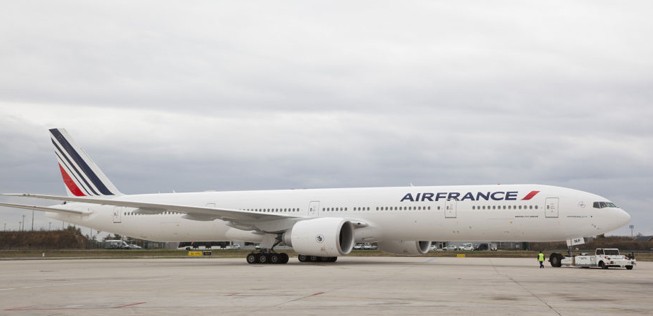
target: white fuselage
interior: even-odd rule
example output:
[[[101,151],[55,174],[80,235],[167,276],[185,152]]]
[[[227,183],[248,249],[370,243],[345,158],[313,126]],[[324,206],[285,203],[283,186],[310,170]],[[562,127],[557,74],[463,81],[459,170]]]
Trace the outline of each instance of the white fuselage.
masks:
[[[204,207],[228,208],[268,214],[282,214],[299,217],[338,217],[366,223],[355,230],[356,241],[410,240],[441,241],[558,241],[608,232],[626,224],[631,216],[617,207],[595,208],[593,203],[609,201],[595,194],[559,187],[539,185],[485,185],[480,186],[449,186],[324,189],[182,193],[117,196],[115,200],[134,201]],[[69,203],[58,207],[91,210],[90,215],[70,215],[47,213],[51,217],[108,232],[155,241],[208,241],[231,240],[259,242],[264,234],[233,228],[223,220],[201,221],[185,219],[182,213],[138,214],[134,208],[78,203]]]

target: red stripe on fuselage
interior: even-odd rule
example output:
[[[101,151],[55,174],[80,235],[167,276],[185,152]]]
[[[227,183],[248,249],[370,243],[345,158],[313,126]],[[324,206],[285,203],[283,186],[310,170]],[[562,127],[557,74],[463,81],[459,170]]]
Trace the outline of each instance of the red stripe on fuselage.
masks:
[[[85,195],[67,173],[60,164],[59,165],[63,180],[66,186],[73,195],[78,196],[85,196]]]
[[[531,199],[541,191],[532,191],[526,195],[522,200],[529,200]]]

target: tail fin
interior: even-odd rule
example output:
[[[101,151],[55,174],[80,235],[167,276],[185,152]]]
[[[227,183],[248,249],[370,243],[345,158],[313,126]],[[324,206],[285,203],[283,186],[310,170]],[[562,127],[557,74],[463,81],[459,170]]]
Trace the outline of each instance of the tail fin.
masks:
[[[74,142],[65,129],[54,128],[49,130],[51,134],[51,139],[54,146],[60,170],[69,196],[99,196],[122,195],[108,178],[92,160],[89,155]]]

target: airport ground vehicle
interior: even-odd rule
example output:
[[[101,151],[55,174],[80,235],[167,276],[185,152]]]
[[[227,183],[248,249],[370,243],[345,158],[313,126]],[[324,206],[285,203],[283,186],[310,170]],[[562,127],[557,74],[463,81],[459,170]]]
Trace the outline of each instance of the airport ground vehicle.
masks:
[[[178,248],[181,249],[191,250],[192,249],[211,249],[214,247],[220,248],[224,248],[232,244],[228,241],[217,241],[195,242],[189,242],[183,241],[185,242],[179,242]]]
[[[558,253],[551,254],[549,261],[553,267],[559,267],[563,266],[589,268],[592,267],[598,267],[603,269],[607,269],[610,267],[615,267],[624,268],[631,270],[636,265],[636,261],[633,255],[621,255],[618,248],[597,248],[594,255],[583,254],[569,257],[565,257]]]

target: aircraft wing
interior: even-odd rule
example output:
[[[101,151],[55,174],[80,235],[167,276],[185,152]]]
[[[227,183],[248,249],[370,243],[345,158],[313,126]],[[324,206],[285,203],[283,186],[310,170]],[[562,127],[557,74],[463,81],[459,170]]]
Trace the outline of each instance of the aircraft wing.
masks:
[[[161,213],[167,211],[185,213],[187,219],[204,221],[218,219],[239,223],[245,223],[250,224],[257,221],[270,221],[284,219],[299,219],[303,217],[284,214],[272,214],[224,208],[204,207],[134,201],[120,199],[120,197],[100,198],[63,196],[22,193],[17,194],[2,194],[7,196],[24,197],[64,201],[85,203],[103,205],[137,208],[137,212],[152,214]],[[26,209],[38,209],[34,206],[12,204],[10,207],[16,207]],[[50,207],[43,210],[46,211],[53,211]]]
[[[61,213],[68,214],[83,215],[87,215],[91,213],[90,211],[86,211],[70,209],[66,209],[51,207],[32,205],[27,205],[7,203],[0,203],[0,206],[4,207],[13,208],[17,208],[29,210],[34,210],[48,212]]]

